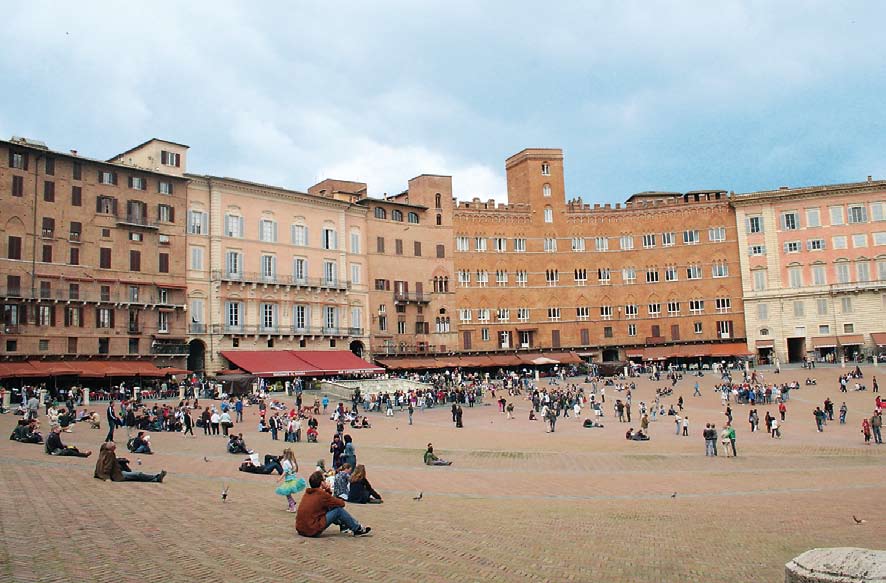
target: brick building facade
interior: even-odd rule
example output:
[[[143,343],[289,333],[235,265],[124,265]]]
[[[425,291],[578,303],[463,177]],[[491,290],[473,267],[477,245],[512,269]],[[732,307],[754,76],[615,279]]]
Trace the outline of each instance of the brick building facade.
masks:
[[[677,195],[662,193],[638,195],[623,205],[587,205],[576,199],[567,200],[564,183],[562,150],[529,148],[506,160],[509,204],[474,201],[459,203],[454,213],[456,296],[458,309],[459,351],[511,351],[523,349],[578,349],[606,361],[629,357],[656,358],[657,351],[643,352],[658,345],[696,345],[690,350],[670,352],[687,357],[744,352],[733,343],[728,350],[712,351],[712,345],[745,338],[734,212],[724,191],[708,191]]]
[[[17,138],[0,142],[0,223],[3,227],[0,256],[0,301],[3,305],[3,330],[0,354],[6,360],[38,359],[42,361],[101,359],[138,359],[161,366],[183,366],[186,353],[186,280],[184,267],[186,182],[179,169],[188,147],[155,139],[108,161],[84,158],[75,152],[53,152],[40,142]],[[145,150],[157,151],[156,162],[138,156]]]

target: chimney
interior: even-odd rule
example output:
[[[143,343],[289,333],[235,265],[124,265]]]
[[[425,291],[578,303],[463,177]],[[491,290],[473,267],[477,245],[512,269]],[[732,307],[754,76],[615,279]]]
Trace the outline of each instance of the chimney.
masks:
[[[73,149],[70,151],[72,155],[76,156],[78,155],[78,151]]]
[[[867,178],[867,182],[872,182],[872,175],[868,175]]]

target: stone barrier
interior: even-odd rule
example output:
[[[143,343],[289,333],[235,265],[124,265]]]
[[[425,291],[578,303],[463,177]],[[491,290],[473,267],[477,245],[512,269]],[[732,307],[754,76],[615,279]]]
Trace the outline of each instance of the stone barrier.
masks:
[[[807,551],[785,564],[785,583],[886,583],[886,551],[849,547],[820,548]]]

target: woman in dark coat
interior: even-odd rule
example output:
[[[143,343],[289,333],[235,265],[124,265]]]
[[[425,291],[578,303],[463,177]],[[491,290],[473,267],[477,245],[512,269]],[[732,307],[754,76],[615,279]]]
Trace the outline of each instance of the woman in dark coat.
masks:
[[[350,489],[348,497],[348,502],[361,504],[372,503],[383,503],[382,497],[372,487],[366,478],[365,466],[362,464],[356,466],[350,478]]]

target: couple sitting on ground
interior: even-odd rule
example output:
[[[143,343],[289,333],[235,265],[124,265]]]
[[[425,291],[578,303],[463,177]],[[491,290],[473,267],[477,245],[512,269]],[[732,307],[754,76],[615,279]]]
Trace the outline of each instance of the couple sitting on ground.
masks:
[[[635,432],[633,428],[629,428],[625,436],[627,440],[642,441],[649,440],[649,437],[645,434],[643,430],[641,429]]]
[[[232,434],[229,436],[229,440],[227,444],[227,451],[231,454],[252,454],[254,451],[247,448],[242,433],[236,435]]]
[[[37,431],[38,421],[35,419],[27,420],[23,419],[19,420],[10,437],[10,440],[17,441],[21,443],[39,444],[43,443],[43,436]]]

